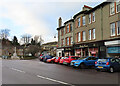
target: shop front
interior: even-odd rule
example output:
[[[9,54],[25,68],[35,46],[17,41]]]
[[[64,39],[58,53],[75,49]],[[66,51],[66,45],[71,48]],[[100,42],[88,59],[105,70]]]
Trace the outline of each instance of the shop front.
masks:
[[[73,48],[71,47],[64,47],[64,56],[72,56],[73,54]]]
[[[105,52],[105,49],[102,49],[102,46],[104,46],[104,43],[102,42],[93,42],[95,43],[91,43],[81,44],[75,45],[75,55],[78,56],[83,57],[90,56],[94,56],[99,57],[106,56],[103,54],[107,54]]]
[[[120,40],[115,40],[113,41],[109,41],[105,42],[106,47],[106,51],[107,57],[116,57],[120,58]]]

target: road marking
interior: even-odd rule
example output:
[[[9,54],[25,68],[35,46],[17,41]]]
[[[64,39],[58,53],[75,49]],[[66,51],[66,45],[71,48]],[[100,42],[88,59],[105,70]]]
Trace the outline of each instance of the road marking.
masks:
[[[10,69],[23,73],[24,73],[26,72],[18,69],[12,68]]]
[[[73,86],[76,86],[62,81],[61,81],[50,78],[39,75],[36,76],[40,78],[41,78],[55,82],[62,84]]]

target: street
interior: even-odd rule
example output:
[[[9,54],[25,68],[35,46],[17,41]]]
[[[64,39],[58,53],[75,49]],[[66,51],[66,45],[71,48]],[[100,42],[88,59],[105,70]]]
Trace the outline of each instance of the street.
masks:
[[[62,65],[56,64],[47,63],[41,62],[37,59],[38,60],[2,60],[2,84],[55,84],[55,85],[57,84],[74,86],[76,84],[118,84],[118,72],[113,73],[113,74],[106,72],[97,72],[96,70],[92,69],[77,69],[70,67]]]

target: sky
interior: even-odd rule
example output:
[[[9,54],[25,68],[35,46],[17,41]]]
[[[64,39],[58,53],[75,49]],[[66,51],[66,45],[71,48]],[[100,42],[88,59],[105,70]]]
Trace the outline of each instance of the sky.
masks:
[[[57,30],[56,30],[58,26],[58,18],[61,17],[62,17],[62,21],[63,23],[68,20],[72,18],[75,14],[81,11],[83,6],[86,5],[91,6],[89,7],[94,7],[99,4],[106,0],[102,0],[67,0],[0,0],[0,29],[6,29],[4,28],[10,29],[10,34],[9,39],[12,40],[13,36],[17,36],[18,40],[20,41],[21,36],[24,34],[30,34],[33,36],[37,35],[41,35],[44,40],[44,43],[55,41],[57,41],[57,38],[54,38],[54,36],[57,36]]]

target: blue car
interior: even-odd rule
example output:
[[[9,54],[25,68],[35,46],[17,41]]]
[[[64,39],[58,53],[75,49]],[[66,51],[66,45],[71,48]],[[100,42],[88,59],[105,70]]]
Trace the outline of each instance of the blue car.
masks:
[[[95,66],[95,62],[97,61],[98,57],[91,56],[87,56],[89,57],[80,58],[77,60],[75,60],[71,61],[70,65],[76,67],[83,68],[93,66]]]
[[[99,59],[95,62],[95,66],[97,71],[101,70],[105,70],[110,72],[113,73],[115,71],[120,71],[120,58],[112,58],[108,57],[110,58]]]
[[[46,62],[47,62],[47,59],[49,59],[53,58],[53,56],[47,55],[45,57],[44,55],[43,61]]]

